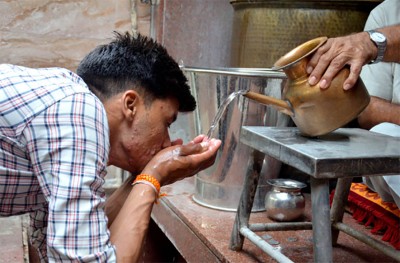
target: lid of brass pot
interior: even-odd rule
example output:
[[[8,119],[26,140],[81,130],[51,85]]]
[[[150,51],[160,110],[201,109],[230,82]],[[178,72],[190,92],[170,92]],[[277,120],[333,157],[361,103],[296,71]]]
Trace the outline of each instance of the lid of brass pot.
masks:
[[[282,95],[283,100],[273,98],[253,92],[248,92],[245,96],[261,103],[268,104],[274,106],[284,113],[290,115],[296,125],[302,134],[308,136],[317,136],[326,134],[338,128],[342,127],[358,116],[369,103],[370,97],[360,77],[353,88],[347,91],[343,89],[343,83],[348,76],[350,71],[347,67],[343,68],[332,81],[330,87],[326,89],[321,89],[318,83],[312,86],[308,84],[308,76],[306,68],[312,54],[322,45],[327,41],[327,37],[320,37],[308,41],[295,48],[279,59],[274,65],[274,69],[279,70],[283,70],[288,79]]]

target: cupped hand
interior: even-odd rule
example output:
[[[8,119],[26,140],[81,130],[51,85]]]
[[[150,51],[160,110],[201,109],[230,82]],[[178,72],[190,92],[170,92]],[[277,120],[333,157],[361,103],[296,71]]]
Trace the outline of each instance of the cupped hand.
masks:
[[[200,171],[209,167],[214,163],[219,148],[221,144],[221,141],[217,139],[209,139],[203,135],[199,135],[186,145],[176,144],[162,150],[155,155],[146,166],[142,172],[145,174],[150,174],[159,180],[160,184],[163,185],[170,184],[174,182],[196,174]]]
[[[328,88],[332,81],[332,80],[343,67],[348,66],[350,67],[350,74],[343,84],[343,89],[347,90],[353,87],[357,81],[363,66],[376,57],[376,49],[373,43],[369,40],[369,36],[367,32],[362,32],[360,33],[354,34],[342,37],[332,38],[328,39],[326,43],[319,48],[314,54],[310,60],[307,67],[307,73],[310,74],[308,81],[310,85],[316,85],[319,81],[319,86],[323,89]]]

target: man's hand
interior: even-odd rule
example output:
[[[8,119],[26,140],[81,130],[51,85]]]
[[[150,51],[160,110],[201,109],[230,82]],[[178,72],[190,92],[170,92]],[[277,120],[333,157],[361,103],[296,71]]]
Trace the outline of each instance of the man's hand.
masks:
[[[346,66],[350,66],[350,74],[343,84],[343,88],[347,90],[353,87],[357,81],[363,65],[367,64],[377,56],[377,47],[370,40],[367,31],[342,37],[331,38],[315,52],[308,64],[307,73],[310,74],[309,79],[309,85],[316,85],[320,80],[319,84],[321,88],[328,88],[332,80],[341,69]]]
[[[217,152],[221,144],[221,141],[216,139],[209,139],[203,135],[199,135],[186,145],[183,145],[176,143],[172,146],[162,150],[154,156],[146,166],[142,173],[151,175],[158,179],[161,185],[166,185],[193,175],[202,170],[207,168],[213,164],[215,160]]]

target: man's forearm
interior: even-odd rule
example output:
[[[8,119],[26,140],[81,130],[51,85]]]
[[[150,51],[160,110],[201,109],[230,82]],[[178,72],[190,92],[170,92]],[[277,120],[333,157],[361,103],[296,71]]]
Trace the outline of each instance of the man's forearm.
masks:
[[[153,205],[156,199],[156,193],[152,188],[144,184],[136,184],[133,188],[131,185],[131,190],[121,208],[110,225],[109,229],[111,234],[111,243],[116,246],[117,258],[118,262],[137,262],[140,256],[143,242],[146,236]]]
[[[385,54],[383,60],[387,62],[395,62],[400,63],[400,25],[393,25],[395,26],[385,27],[381,29],[377,30],[381,32],[386,36],[387,40],[387,46]]]
[[[392,103],[383,99],[376,97],[371,97],[370,103],[364,111],[360,115],[358,118],[359,126],[365,129],[370,129],[376,125],[384,122],[388,122],[400,125],[400,105]]]

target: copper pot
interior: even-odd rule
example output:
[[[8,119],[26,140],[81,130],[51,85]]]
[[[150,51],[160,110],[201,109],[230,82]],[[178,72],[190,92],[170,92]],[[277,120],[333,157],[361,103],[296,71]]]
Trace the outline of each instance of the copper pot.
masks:
[[[319,37],[306,42],[300,45],[292,50],[275,62],[274,67],[277,70],[283,70],[288,78],[286,85],[283,91],[282,100],[277,99],[254,92],[249,92],[243,95],[264,104],[271,105],[286,114],[290,115],[292,119],[303,135],[310,136],[319,136],[330,132],[345,125],[358,116],[369,103],[370,97],[361,79],[359,79],[353,88],[349,90],[343,90],[343,83],[349,74],[349,68],[343,68],[332,81],[330,87],[326,89],[321,89],[318,82],[314,87],[308,84],[308,75],[306,71],[306,67],[311,55],[327,40],[327,37]]]

